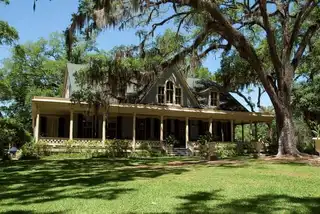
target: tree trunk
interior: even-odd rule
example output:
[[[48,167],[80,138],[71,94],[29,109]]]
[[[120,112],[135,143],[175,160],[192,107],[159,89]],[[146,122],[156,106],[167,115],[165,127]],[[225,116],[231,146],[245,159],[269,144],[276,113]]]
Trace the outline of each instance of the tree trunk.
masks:
[[[292,113],[290,107],[287,107],[283,106],[283,108],[275,108],[276,117],[277,123],[278,145],[278,152],[277,156],[287,155],[298,156],[300,155],[300,153],[297,149],[297,144],[295,136],[295,130],[294,126]]]

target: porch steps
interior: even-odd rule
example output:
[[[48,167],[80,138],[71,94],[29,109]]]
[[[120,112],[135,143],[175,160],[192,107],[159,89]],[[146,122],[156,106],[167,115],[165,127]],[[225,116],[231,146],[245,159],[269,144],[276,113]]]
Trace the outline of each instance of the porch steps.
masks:
[[[173,148],[173,150],[169,152],[169,155],[172,156],[187,156],[191,155],[191,153],[189,149],[183,148]]]

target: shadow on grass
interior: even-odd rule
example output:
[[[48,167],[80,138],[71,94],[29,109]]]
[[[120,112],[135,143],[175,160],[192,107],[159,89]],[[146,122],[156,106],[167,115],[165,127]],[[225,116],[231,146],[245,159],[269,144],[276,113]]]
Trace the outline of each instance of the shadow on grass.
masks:
[[[271,194],[264,194],[249,198],[245,198],[230,200],[226,201],[226,197],[220,194],[221,190],[210,192],[201,191],[203,192],[196,192],[183,196],[176,197],[183,200],[183,202],[177,206],[173,212],[151,212],[148,214],[166,214],[173,213],[182,214],[186,213],[201,214],[208,214],[229,213],[233,214],[240,213],[246,213],[267,214],[276,212],[279,213],[290,213],[294,214],[299,213],[319,213],[320,207],[320,197],[297,197],[281,194],[283,195]]]
[[[15,162],[8,165],[8,163],[0,165],[0,205],[10,206],[13,205],[26,205],[50,201],[54,201],[69,198],[77,198],[82,199],[97,198],[107,200],[116,200],[120,196],[136,190],[132,188],[126,187],[126,182],[141,178],[147,178],[152,179],[167,174],[180,174],[187,171],[187,169],[181,168],[169,168],[158,166],[157,167],[145,165],[143,167],[137,166],[137,161],[125,159],[118,160],[100,159],[88,159],[86,160],[81,159],[77,160],[45,161],[27,161]]]
[[[289,213],[319,213],[320,207],[320,197],[296,197],[283,194],[279,195],[275,194],[265,194],[263,195],[259,195],[253,198],[241,199],[234,200],[230,202],[219,205],[219,208],[223,210],[228,213],[244,213],[248,212],[253,213],[266,214],[274,212]]]

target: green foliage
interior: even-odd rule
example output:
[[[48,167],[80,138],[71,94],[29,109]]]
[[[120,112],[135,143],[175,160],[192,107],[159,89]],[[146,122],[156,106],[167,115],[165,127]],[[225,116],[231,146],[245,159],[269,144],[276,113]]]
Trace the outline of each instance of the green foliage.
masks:
[[[152,156],[150,152],[147,150],[139,150],[141,149],[138,150],[134,152],[130,153],[130,157],[133,158],[139,158],[150,157]]]
[[[128,155],[129,145],[130,145],[129,141],[125,140],[122,140],[117,139],[113,140],[107,140],[105,143],[105,155],[108,157],[114,158],[117,157],[117,158],[122,157],[127,157]]]
[[[134,158],[141,157],[161,157],[166,156],[166,152],[159,148],[153,148],[151,144],[147,141],[143,141],[143,143],[142,141],[137,149],[136,147],[136,151],[132,152],[131,151],[130,157],[136,157]]]
[[[13,44],[13,42],[19,39],[18,33],[15,28],[11,27],[7,22],[0,20],[0,46],[3,45],[9,45]]]
[[[16,41],[19,39],[18,33],[16,29],[9,25],[6,21],[0,20],[0,46],[3,45],[11,45]],[[8,0],[0,0],[0,3],[3,3],[7,5],[11,2]]]
[[[39,150],[37,148],[36,144],[33,142],[29,142],[25,144],[21,147],[20,152],[21,152],[20,157],[19,159],[24,160],[40,159],[40,156],[38,152]]]
[[[76,141],[72,140],[68,140],[63,142],[63,146],[65,149],[66,153],[72,153],[76,151],[75,149],[76,145]]]
[[[297,146],[300,151],[306,153],[310,154],[314,154],[315,152],[314,146],[314,142],[312,139],[312,132],[308,124],[304,121],[302,117],[298,118],[295,118],[294,122],[295,124],[295,136],[297,139]]]
[[[234,143],[229,143],[217,142],[216,147],[216,152],[218,157],[221,158],[227,158],[234,157],[238,156],[237,147],[238,146]]]
[[[0,158],[3,154],[4,147],[8,148],[10,144],[11,146],[15,145],[19,148],[20,145],[21,147],[24,143],[29,142],[33,139],[32,138],[29,132],[27,132],[23,129],[23,125],[13,119],[4,118],[0,118]]]
[[[29,42],[25,44],[17,46],[12,49],[12,56],[9,58],[4,60],[4,66],[0,70],[0,82],[3,82],[8,88],[7,93],[2,97],[2,102],[6,101],[9,104],[2,108],[2,110],[7,117],[13,118],[22,124],[25,130],[31,131],[31,100],[33,96],[50,96],[55,97],[61,95],[62,85],[66,64],[64,49],[64,44],[62,40],[62,35],[57,34],[53,34],[49,40],[41,39],[35,42]]]
[[[178,144],[179,142],[175,137],[175,136],[171,134],[167,137],[166,137],[165,141],[166,145],[173,146]]]
[[[31,132],[32,128],[31,127],[32,122],[31,113],[31,101],[34,96],[47,96],[54,97],[61,96],[63,87],[63,81],[67,64],[64,36],[58,33],[52,33],[48,39],[41,38],[35,42],[28,42],[24,44],[15,46],[11,51],[11,56],[3,61],[3,66],[0,70],[0,103],[5,103],[6,105],[0,107],[0,114],[5,115],[5,117],[12,118],[18,122],[27,131]],[[94,42],[92,41],[85,42],[79,39],[79,43],[74,44],[76,50],[79,50],[72,56],[74,61],[83,63],[89,51],[94,49]]]
[[[206,144],[214,141],[214,136],[210,133],[209,132],[204,135],[199,136],[199,139],[197,140],[198,144],[203,145],[205,145]]]
[[[312,126],[312,132],[316,138],[320,138],[320,124],[314,122],[310,122]]]
[[[310,112],[312,113],[319,114],[320,110],[320,76],[316,76],[314,77],[308,81],[303,81],[299,83],[295,84],[293,92],[294,92],[294,97],[293,102],[297,112],[301,115],[301,114]],[[307,120],[312,118],[304,118],[307,119]],[[319,65],[320,67],[320,62]]]

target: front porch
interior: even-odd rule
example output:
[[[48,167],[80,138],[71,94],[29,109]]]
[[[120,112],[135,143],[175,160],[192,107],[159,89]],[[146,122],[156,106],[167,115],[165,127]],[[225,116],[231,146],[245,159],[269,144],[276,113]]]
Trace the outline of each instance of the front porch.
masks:
[[[235,142],[235,127],[238,125],[261,122],[270,123],[273,119],[272,115],[264,115],[245,112],[231,112],[215,110],[182,108],[174,107],[133,104],[111,105],[108,112],[101,111],[96,114],[90,113],[85,113],[87,109],[87,105],[72,104],[69,99],[57,98],[34,97],[33,102],[33,121],[34,135],[36,142],[41,141],[53,146],[62,144],[67,141],[71,140],[83,143],[88,143],[93,141],[100,142],[102,146],[107,139],[118,139],[127,140],[131,142],[130,146],[133,151],[143,143],[147,143],[154,147],[162,148],[168,136],[173,135],[178,142],[175,147],[193,150],[194,144],[200,137],[208,132],[212,134],[215,140],[221,142]]]

